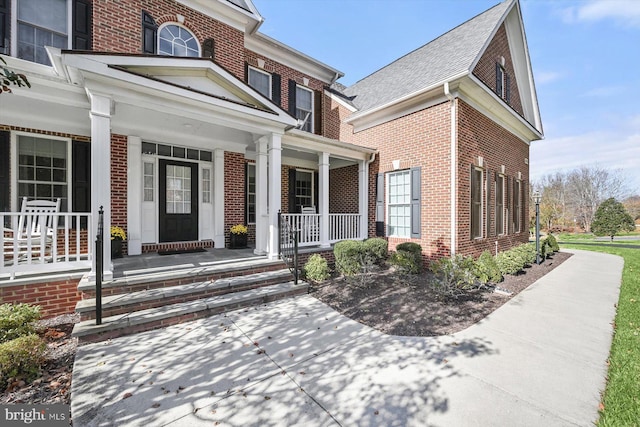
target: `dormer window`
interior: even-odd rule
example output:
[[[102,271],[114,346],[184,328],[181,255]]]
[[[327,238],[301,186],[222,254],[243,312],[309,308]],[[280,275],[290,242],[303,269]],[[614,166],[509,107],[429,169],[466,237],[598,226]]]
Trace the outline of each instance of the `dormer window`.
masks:
[[[163,55],[190,57],[200,57],[200,48],[197,40],[190,31],[183,27],[176,24],[167,24],[160,28],[158,35],[158,54]]]

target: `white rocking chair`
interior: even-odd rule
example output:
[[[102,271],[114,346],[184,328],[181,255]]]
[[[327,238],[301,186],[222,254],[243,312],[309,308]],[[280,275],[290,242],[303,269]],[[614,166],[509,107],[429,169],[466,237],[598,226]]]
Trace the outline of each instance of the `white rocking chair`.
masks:
[[[44,262],[55,257],[55,247],[58,216],[56,215],[60,209],[60,198],[55,201],[43,200],[28,200],[25,196],[22,202],[21,211],[17,223],[17,228],[13,229],[3,228],[3,244],[4,263],[8,264],[37,261]]]

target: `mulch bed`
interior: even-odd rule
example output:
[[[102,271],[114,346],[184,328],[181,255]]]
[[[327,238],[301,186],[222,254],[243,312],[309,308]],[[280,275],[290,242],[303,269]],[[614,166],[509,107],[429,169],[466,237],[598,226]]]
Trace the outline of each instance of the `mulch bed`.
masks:
[[[434,336],[450,334],[463,330],[482,319],[570,257],[570,253],[558,252],[541,264],[526,268],[523,273],[516,275],[508,275],[498,285],[500,289],[511,293],[511,295],[495,292],[493,287],[470,291],[456,298],[439,295],[428,285],[433,279],[433,275],[429,271],[413,276],[399,274],[390,269],[378,272],[367,277],[348,278],[342,277],[335,277],[312,287],[311,295],[330,306],[347,317],[387,334],[402,336]]]
[[[500,288],[513,293],[509,296],[486,289],[469,292],[461,297],[455,298],[439,296],[427,285],[432,278],[431,273],[427,272],[414,276],[401,275],[390,270],[381,271],[364,278],[349,278],[337,277],[312,287],[312,295],[346,316],[387,334],[406,336],[431,336],[449,334],[462,330],[482,319],[524,289],[567,259],[571,254],[559,252],[542,264],[527,268],[525,273],[514,276],[508,276],[499,284]],[[41,334],[47,341],[46,362],[39,377],[28,385],[17,378],[0,395],[0,404],[34,403],[43,404],[61,403],[70,404],[71,377],[78,339],[70,337],[73,326],[80,318],[74,313],[40,321]]]

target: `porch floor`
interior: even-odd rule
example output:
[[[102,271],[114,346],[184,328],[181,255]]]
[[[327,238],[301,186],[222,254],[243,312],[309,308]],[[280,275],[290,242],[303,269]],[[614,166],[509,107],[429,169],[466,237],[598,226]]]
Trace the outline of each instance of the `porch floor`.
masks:
[[[152,272],[173,271],[181,269],[187,269],[210,266],[231,261],[252,258],[259,258],[264,256],[254,254],[254,247],[250,247],[243,249],[209,248],[202,252],[166,255],[161,255],[157,253],[148,253],[113,259],[113,277],[116,278],[136,275],[139,274],[147,274]]]

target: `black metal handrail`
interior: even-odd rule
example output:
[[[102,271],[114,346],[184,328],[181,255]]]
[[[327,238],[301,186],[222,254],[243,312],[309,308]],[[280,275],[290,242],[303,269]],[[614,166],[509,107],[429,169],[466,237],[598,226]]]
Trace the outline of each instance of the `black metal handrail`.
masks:
[[[297,286],[299,280],[298,251],[298,231],[287,220],[283,219],[281,212],[279,210],[278,216],[279,240],[278,238],[279,254],[280,258],[285,262],[293,274],[294,276],[294,282]]]
[[[103,267],[104,263],[103,254],[104,224],[104,217],[103,206],[100,206],[99,211],[98,226],[96,240],[96,248],[95,252],[96,262],[96,296],[95,300],[96,304],[96,325],[100,325],[102,322],[102,295]]]

